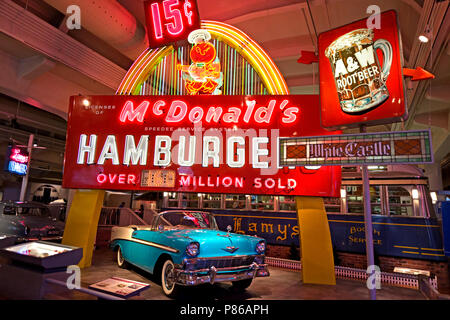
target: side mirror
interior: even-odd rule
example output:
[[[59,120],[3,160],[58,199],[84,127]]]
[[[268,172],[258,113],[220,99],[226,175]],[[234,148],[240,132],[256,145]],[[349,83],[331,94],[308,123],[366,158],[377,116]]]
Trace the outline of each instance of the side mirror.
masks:
[[[229,234],[232,230],[232,229],[231,225],[228,225],[227,228],[227,232],[229,232]]]

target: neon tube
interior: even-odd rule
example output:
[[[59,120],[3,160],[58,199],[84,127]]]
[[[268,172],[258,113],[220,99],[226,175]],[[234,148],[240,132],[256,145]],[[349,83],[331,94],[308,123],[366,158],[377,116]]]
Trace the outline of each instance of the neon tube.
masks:
[[[202,21],[202,28],[207,29],[214,37],[219,38],[240,53],[250,64],[260,77],[266,87],[261,90],[263,93],[267,87],[268,94],[288,94],[289,92],[287,85],[283,77],[273,61],[269,57],[265,51],[254,41],[250,37],[240,30],[224,23],[213,21]],[[155,50],[148,49],[143,52],[131,67],[122,81],[116,93],[117,94],[137,94],[145,78],[161,60],[161,59],[174,50],[172,46],[159,48]],[[229,92],[236,92],[234,85],[234,78],[226,77],[223,88],[229,87]],[[228,65],[223,67],[226,70],[232,59],[236,61],[232,53],[225,52],[225,57],[224,62]],[[183,59],[183,51],[181,55]]]

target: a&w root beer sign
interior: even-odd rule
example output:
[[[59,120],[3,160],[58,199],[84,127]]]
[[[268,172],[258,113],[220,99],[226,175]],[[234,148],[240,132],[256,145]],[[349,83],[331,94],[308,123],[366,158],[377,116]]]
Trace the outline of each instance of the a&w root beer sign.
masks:
[[[362,123],[369,125],[394,122],[406,118],[406,106],[403,81],[402,66],[403,59],[396,15],[395,11],[387,11],[380,15],[380,29],[367,29],[367,19],[363,19],[353,23],[319,34],[319,57],[320,79],[321,114],[322,125],[326,128],[345,128],[358,126]]]

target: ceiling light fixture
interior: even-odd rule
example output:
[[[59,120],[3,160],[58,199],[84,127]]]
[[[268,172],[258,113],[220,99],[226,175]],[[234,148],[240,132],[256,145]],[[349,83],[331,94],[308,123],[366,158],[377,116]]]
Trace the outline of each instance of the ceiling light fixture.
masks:
[[[88,107],[90,104],[89,100],[85,99],[84,98],[82,102],[85,107]]]
[[[431,29],[427,27],[424,32],[420,34],[418,38],[420,42],[424,43],[428,43],[432,38],[432,34],[430,30]]]
[[[422,34],[418,37],[420,42],[425,43],[429,42],[429,39],[426,35]]]

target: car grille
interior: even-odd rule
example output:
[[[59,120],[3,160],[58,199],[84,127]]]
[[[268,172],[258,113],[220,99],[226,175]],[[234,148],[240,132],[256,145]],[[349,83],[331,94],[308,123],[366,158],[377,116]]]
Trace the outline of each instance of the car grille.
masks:
[[[191,270],[208,269],[213,266],[216,268],[224,268],[244,266],[248,266],[252,264],[255,260],[255,256],[244,256],[242,257],[235,257],[229,258],[213,259],[215,258],[207,259],[196,259],[188,260],[186,269]]]

